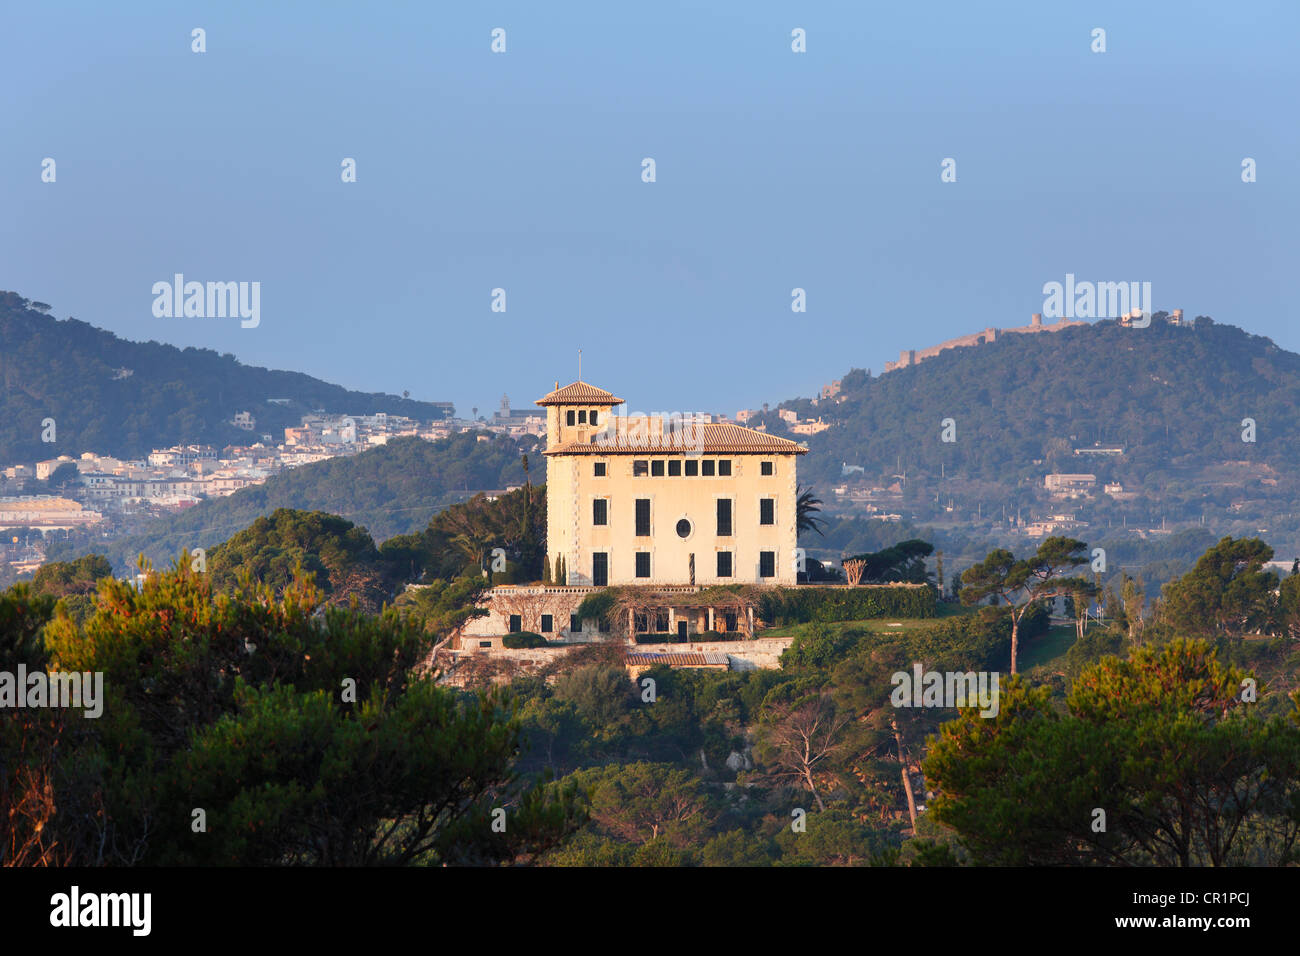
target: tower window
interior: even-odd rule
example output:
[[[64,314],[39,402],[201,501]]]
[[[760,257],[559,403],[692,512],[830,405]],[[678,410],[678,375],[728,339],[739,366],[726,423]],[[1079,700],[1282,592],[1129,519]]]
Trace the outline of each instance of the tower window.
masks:
[[[576,412],[573,410],[568,410],[566,414],[566,421],[567,425],[571,426],[575,425],[576,421]]]
[[[633,477],[639,477],[646,476],[649,471],[649,464],[648,460],[634,460],[632,464],[632,471]]]
[[[595,477],[605,477],[607,473],[607,466],[605,462],[595,462],[594,465],[593,473]]]
[[[760,525],[775,525],[774,507],[775,503],[772,498],[760,499]]]
[[[596,410],[592,410],[589,417],[589,421],[592,426],[596,426],[598,423],[598,413]]]
[[[593,499],[593,525],[603,526],[608,524],[608,499],[602,498]]]
[[[732,553],[728,551],[722,551],[717,553],[717,577],[732,577],[733,573],[732,566]]]
[[[685,461],[685,476],[698,476],[699,461],[695,459],[689,459]]]
[[[760,551],[759,572],[760,577],[769,578],[775,576],[775,552],[771,551]]]
[[[587,410],[578,410],[578,424],[587,424]]]
[[[732,533],[732,501],[729,499],[717,499],[717,536],[730,536]]]
[[[711,459],[706,459],[701,462],[701,470],[702,476],[713,476],[715,473],[715,461]]]
[[[592,556],[592,582],[594,586],[600,587],[604,587],[608,585],[608,552],[594,552]]]
[[[774,473],[774,462],[769,461],[761,462],[760,470],[761,476],[772,476]]]
[[[635,573],[637,578],[649,578],[651,574],[650,567],[650,552],[637,552],[635,556]]]
[[[649,536],[651,532],[650,499],[642,498],[635,500],[635,535],[640,536]]]
[[[541,617],[541,633],[551,633],[553,630],[553,615],[549,614],[543,614]]]
[[[668,461],[668,476],[682,476],[682,461],[675,459]]]
[[[662,460],[651,460],[651,476],[664,476],[665,472],[665,462]]]
[[[732,473],[732,464],[731,460],[725,459],[720,459],[717,463],[717,471],[719,476],[730,476]]]

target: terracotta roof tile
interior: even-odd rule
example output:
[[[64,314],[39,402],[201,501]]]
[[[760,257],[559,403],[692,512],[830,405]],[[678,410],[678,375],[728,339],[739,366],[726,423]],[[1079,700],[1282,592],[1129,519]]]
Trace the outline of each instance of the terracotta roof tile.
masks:
[[[729,661],[726,655],[715,652],[706,653],[698,652],[683,652],[679,651],[662,653],[628,652],[624,655],[624,666],[645,666],[666,665],[670,667],[698,667],[727,665]]]
[[[797,442],[734,424],[700,424],[685,426],[682,430],[663,435],[647,435],[630,432],[611,434],[597,431],[588,442],[567,442],[546,451],[546,455],[565,454],[643,454],[648,455],[682,453],[713,454],[806,454],[808,449]]]
[[[563,404],[621,405],[624,400],[607,391],[581,381],[577,381],[553,391],[534,403],[540,406]]]

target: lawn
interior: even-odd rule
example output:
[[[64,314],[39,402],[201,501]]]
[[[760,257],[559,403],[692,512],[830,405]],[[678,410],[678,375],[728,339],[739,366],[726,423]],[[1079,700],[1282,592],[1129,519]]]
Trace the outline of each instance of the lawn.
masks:
[[[925,618],[878,618],[866,620],[833,622],[826,625],[838,634],[849,628],[879,633],[897,631],[911,631],[933,625],[936,621],[975,613],[978,609],[951,603],[942,602],[937,605],[937,613],[935,617]],[[789,637],[805,633],[815,622],[764,629],[756,635],[765,638]]]
[[[1076,640],[1076,631],[1073,624],[1059,624],[1051,626],[1046,633],[1027,642],[1019,651],[1018,670],[1025,671],[1037,666],[1048,665],[1064,655]]]

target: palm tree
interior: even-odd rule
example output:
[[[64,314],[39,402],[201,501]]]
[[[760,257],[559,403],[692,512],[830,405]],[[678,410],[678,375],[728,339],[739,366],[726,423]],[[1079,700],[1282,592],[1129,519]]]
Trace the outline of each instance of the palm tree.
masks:
[[[797,535],[809,530],[824,536],[822,528],[824,521],[813,515],[820,512],[821,500],[813,496],[812,490],[799,485],[797,492]]]

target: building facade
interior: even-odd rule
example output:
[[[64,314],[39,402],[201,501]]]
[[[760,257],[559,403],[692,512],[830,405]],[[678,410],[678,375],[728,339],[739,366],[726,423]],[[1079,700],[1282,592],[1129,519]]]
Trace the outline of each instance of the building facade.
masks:
[[[547,555],[553,569],[561,558],[569,586],[761,584],[795,585],[797,570],[797,458],[808,450],[798,443],[737,425],[645,416],[615,416],[612,411],[624,401],[601,388],[579,381],[553,391],[535,402],[546,410],[547,508]]]

